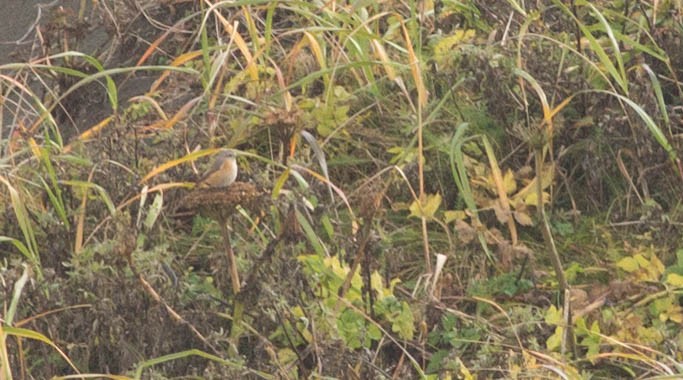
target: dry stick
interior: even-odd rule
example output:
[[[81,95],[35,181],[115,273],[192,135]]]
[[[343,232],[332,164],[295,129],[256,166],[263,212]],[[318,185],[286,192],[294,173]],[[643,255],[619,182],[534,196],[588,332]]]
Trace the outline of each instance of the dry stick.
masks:
[[[387,181],[385,184],[383,189],[375,194],[375,198],[372,204],[372,210],[367,213],[361,233],[361,239],[352,264],[350,269],[338,294],[338,299],[334,308],[335,312],[338,312],[341,305],[341,300],[349,289],[350,288],[352,279],[364,258],[367,244],[370,238],[372,225],[372,221],[373,221],[377,211],[381,205],[381,201],[391,182]]]
[[[289,345],[291,350],[295,353],[298,362],[303,366],[304,359],[301,355],[300,351],[296,347],[296,345],[287,330],[287,328],[283,328],[282,330],[285,337]],[[276,305],[271,301],[271,306],[274,310],[282,326],[286,326],[286,321],[291,323],[281,312],[279,308],[275,306]],[[296,326],[294,323],[292,326]],[[293,329],[297,331],[299,329]],[[306,375],[302,377],[307,377]],[[302,370],[300,367],[300,371]]]
[[[352,279],[356,272],[365,255],[365,249],[368,241],[369,241],[372,224],[372,219],[365,221],[362,231],[362,239],[357,249],[355,257],[351,267],[339,291],[337,301],[334,309],[336,314],[338,312],[341,306],[343,298],[351,286]]]
[[[574,34],[576,41],[576,49],[579,56],[583,55],[583,50],[581,42],[581,35],[582,35],[579,23],[580,23],[579,18],[576,0],[571,0],[571,11],[574,17]],[[581,116],[585,116],[587,108],[587,95],[584,91],[580,91],[579,99]],[[579,76],[584,77],[584,73],[585,69],[583,65],[579,65]],[[586,85],[582,82],[580,90],[584,90]]]
[[[392,376],[392,380],[394,380],[399,379],[401,375],[400,371],[401,371],[405,361],[406,356],[403,352],[396,366]]]
[[[241,289],[238,270],[235,255],[232,249],[230,238],[230,233],[227,224],[226,218],[221,217],[219,221],[221,225],[221,229],[223,237],[225,250],[229,260],[231,279],[232,289],[234,298],[233,305],[232,325],[230,333],[230,338],[238,338],[237,331],[239,331],[238,327],[241,323],[242,317],[244,310],[244,305],[239,299],[238,295]]]
[[[131,269],[136,275],[146,291],[154,300],[163,306],[175,322],[186,326],[190,329],[192,333],[208,347],[212,350],[214,354],[219,355],[219,351],[191,324],[181,316],[174,310],[171,307],[155,290],[145,279],[141,273],[138,273],[136,269],[132,266],[130,266]]]
[[[223,237],[225,250],[229,260],[231,277],[232,290],[235,295],[239,293],[241,288],[235,255],[231,245],[230,234],[229,230],[227,226],[227,222],[224,218],[220,218],[221,228],[222,233]]]
[[[543,145],[539,145],[535,150],[535,154],[537,186],[537,207],[538,217],[541,224],[541,228],[547,251],[550,253],[551,262],[555,271],[558,282],[560,286],[559,293],[565,298],[569,297],[569,286],[563,271],[561,260],[554,241],[547,218],[545,213],[542,195],[542,182],[543,152],[542,154]],[[565,299],[566,315],[566,320],[565,334],[562,341],[568,342],[570,347],[571,351],[575,353],[574,337],[570,307],[571,305],[569,301]],[[564,350],[565,345],[561,348]]]
[[[238,296],[238,298],[244,297],[246,295],[251,295],[255,300],[259,297],[261,289],[259,278],[265,276],[262,269],[265,264],[270,264],[275,253],[275,249],[282,239],[284,233],[280,233],[275,239],[270,242],[259,257],[255,260],[253,265],[250,270],[250,273],[245,282],[245,287]]]
[[[422,126],[421,105],[418,109],[418,163],[419,185],[419,200],[420,207],[422,207],[422,203],[425,198],[424,187],[424,167]],[[429,245],[427,224],[427,220],[421,211],[421,227],[422,233],[425,267],[425,273],[431,274],[432,269],[429,249]]]

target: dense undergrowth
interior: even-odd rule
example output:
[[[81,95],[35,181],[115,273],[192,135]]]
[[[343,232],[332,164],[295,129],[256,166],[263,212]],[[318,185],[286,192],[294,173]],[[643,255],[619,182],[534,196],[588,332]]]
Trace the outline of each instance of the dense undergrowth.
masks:
[[[563,378],[680,378],[683,374],[683,251],[681,203],[683,114],[683,8],[678,1],[427,1],[180,1],[170,2],[82,1],[81,8],[47,7],[32,33],[33,43],[17,50],[10,64],[0,65],[0,216],[0,379],[81,378]],[[217,147],[237,150],[242,190],[232,198],[191,189]],[[92,34],[108,36],[93,49]]]

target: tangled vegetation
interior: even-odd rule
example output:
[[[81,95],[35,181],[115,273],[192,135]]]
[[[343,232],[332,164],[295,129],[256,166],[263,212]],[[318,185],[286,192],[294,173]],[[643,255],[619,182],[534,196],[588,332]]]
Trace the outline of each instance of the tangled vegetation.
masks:
[[[45,8],[9,62],[0,67],[0,379],[333,378],[523,379],[683,378],[683,223],[681,150],[683,141],[683,6],[680,1],[484,1],[480,0],[288,1],[158,1],[83,0],[73,8],[55,3]],[[238,182],[225,189],[194,189],[194,183],[222,147],[238,152]]]

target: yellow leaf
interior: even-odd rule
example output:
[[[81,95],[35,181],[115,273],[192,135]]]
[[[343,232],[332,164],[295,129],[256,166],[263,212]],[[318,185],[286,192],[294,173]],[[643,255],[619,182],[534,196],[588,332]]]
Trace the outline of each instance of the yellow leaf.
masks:
[[[475,30],[463,30],[461,29],[456,31],[453,35],[443,38],[434,46],[434,53],[438,56],[450,54],[451,56],[454,47],[464,41],[467,42],[472,39],[475,35]]]
[[[617,267],[625,271],[630,273],[635,271],[639,269],[640,267],[637,261],[632,257],[627,257],[620,260],[616,263]]]
[[[428,215],[432,218],[437,211],[442,201],[442,199],[441,195],[437,193],[438,194],[428,196],[425,205],[423,205],[423,211]]]
[[[538,177],[535,177],[527,183],[525,187],[518,191],[512,198],[512,204],[516,204],[522,199],[524,199],[527,205],[537,205],[534,203],[528,202],[533,193],[533,199],[536,199],[537,185]],[[545,164],[542,170],[541,177],[541,185],[543,191],[552,184],[554,177],[554,164]],[[543,200],[545,204],[546,200],[547,193],[543,192]]]
[[[444,221],[447,223],[451,223],[449,222],[460,220],[464,220],[467,216],[465,212],[460,210],[449,210],[444,212]]]
[[[409,205],[408,204],[404,202],[397,201],[391,203],[391,209],[394,211],[404,211],[409,209]]]
[[[650,263],[650,261],[641,254],[637,254],[632,257],[637,261],[637,262],[640,267],[647,267]]]
[[[291,308],[290,307],[290,311],[295,318],[298,318],[305,317],[305,314],[303,310],[300,306],[295,306]]]
[[[421,209],[419,200],[414,200],[409,207],[411,217],[415,217],[419,218],[422,214],[422,209]]]
[[[472,374],[458,356],[457,361],[458,366],[460,369],[460,374],[462,379],[467,380],[474,380],[474,376]]]
[[[669,317],[668,315],[668,319],[674,322],[679,324],[683,323],[683,313],[680,306],[675,308],[671,311]]]
[[[377,293],[378,299],[381,300],[387,297],[393,296],[393,289],[390,287],[384,287],[384,278],[379,272],[375,271],[371,275],[371,287],[373,291]]]
[[[434,57],[441,66],[448,61],[453,59],[453,51],[464,42],[466,43],[473,39],[475,35],[475,30],[456,30],[454,34],[440,39],[434,46]]]
[[[538,203],[537,198],[537,192],[533,192],[528,194],[527,195],[524,199],[524,204],[531,206],[537,206]],[[545,204],[549,202],[550,197],[548,193],[546,192],[542,192],[542,200],[543,204]],[[516,203],[517,198],[513,198],[513,204]]]
[[[677,287],[683,287],[683,276],[680,275],[675,273],[669,273],[666,279],[666,282],[670,285]]]
[[[436,212],[437,212],[443,198],[438,193],[433,195],[428,195],[425,200],[421,203],[418,199],[412,203],[410,207],[411,215],[419,218],[423,217],[427,219],[433,219]]]
[[[648,267],[649,271],[651,274],[653,278],[653,280],[657,280],[662,277],[661,276],[665,270],[665,266],[664,265],[658,257],[653,254],[652,258],[650,259],[650,263]]]
[[[515,181],[513,172],[512,172],[509,168],[505,174],[504,173],[503,180],[503,185],[504,189],[506,192],[506,194],[511,194],[515,192],[517,188],[517,186],[516,181]]]

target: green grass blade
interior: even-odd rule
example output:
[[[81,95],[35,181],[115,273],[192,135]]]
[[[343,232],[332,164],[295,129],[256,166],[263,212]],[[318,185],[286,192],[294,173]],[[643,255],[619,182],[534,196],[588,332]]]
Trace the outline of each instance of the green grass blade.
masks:
[[[23,289],[25,285],[29,279],[29,269],[24,264],[24,270],[20,278],[15,282],[14,286],[13,295],[10,304],[9,308],[5,316],[5,323],[9,326],[13,325],[14,318]]]
[[[295,207],[295,212],[297,220],[302,228],[309,242],[312,246],[314,250],[319,256],[324,257],[326,256],[326,252],[319,239],[315,231],[304,215]]]
[[[40,261],[40,257],[38,253],[38,246],[32,224],[28,212],[25,207],[24,202],[19,193],[4,177],[0,177],[0,182],[3,182],[6,186],[10,194],[10,200],[20,229],[24,238],[25,246],[28,252],[29,261],[34,265],[39,279],[43,279]]]
[[[81,373],[78,369],[74,364],[62,350],[52,341],[44,335],[38,332],[32,330],[8,326],[4,326],[3,329],[6,334],[22,338],[30,339],[39,341],[47,344],[57,351],[60,355],[69,365],[76,373]]]
[[[85,189],[92,189],[96,190],[99,195],[100,199],[104,202],[110,214],[113,215],[116,213],[116,209],[113,203],[105,189],[98,185],[91,182],[84,181],[70,180],[66,180],[64,181],[60,181],[60,183],[71,186],[84,188]]]
[[[23,255],[33,264],[35,264],[34,259],[29,249],[20,241],[16,239],[10,237],[4,236],[0,236],[0,242],[7,242],[13,244],[20,252]]]
[[[194,356],[196,356],[227,366],[237,369],[245,369],[241,364],[228,360],[223,359],[215,355],[196,349],[188,350],[166,355],[145,361],[138,364],[134,376],[135,379],[141,379],[143,371],[147,368],[167,362]],[[249,372],[264,379],[274,379],[275,377],[259,371],[249,370]]]
[[[464,155],[462,149],[462,144],[466,141],[465,134],[469,126],[466,122],[458,126],[456,132],[451,141],[449,156],[450,159],[451,171],[455,184],[464,200],[467,208],[471,214],[471,218],[478,223],[480,223],[478,211],[472,190],[470,186],[464,161]],[[489,260],[494,261],[493,256],[489,248],[484,235],[481,231],[478,231],[478,239]]]
[[[678,157],[676,151],[671,145],[661,129],[641,106],[630,99],[622,95],[602,90],[595,90],[597,92],[615,96],[628,105],[637,113],[655,139],[667,153],[670,160],[675,161]]]
[[[672,133],[670,126],[670,121],[661,85],[656,74],[652,70],[649,65],[645,63],[641,65],[648,75],[650,79],[654,93],[656,98],[659,109],[665,124],[669,129],[669,134],[671,137]]]
[[[624,95],[628,93],[627,79],[624,72],[617,69],[605,49],[601,46],[599,42],[591,32],[589,28],[583,23],[559,0],[553,0],[553,3],[561,9],[573,19],[583,35],[589,43],[591,49],[597,56],[599,61],[610,76],[619,86],[619,87]],[[620,55],[619,50],[615,50],[615,55]],[[609,26],[606,32],[611,33]],[[610,37],[610,42],[613,43],[614,39]],[[596,11],[599,16],[597,17],[603,16]],[[623,66],[623,61],[620,65]],[[621,57],[617,59],[620,61]]]
[[[621,86],[626,95],[628,92],[628,80],[624,66],[623,58],[620,49],[619,45],[611,26],[600,11],[593,5],[589,1],[584,3],[593,10],[593,12],[598,19],[603,30],[607,34],[613,53],[614,58],[617,62],[618,74],[615,78]]]

